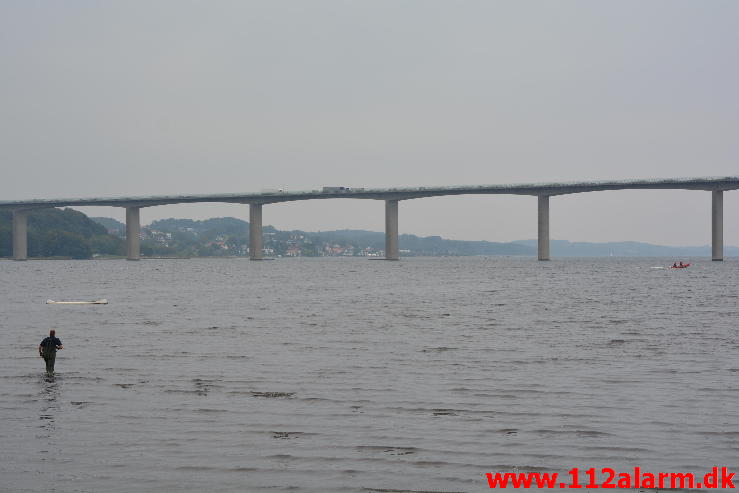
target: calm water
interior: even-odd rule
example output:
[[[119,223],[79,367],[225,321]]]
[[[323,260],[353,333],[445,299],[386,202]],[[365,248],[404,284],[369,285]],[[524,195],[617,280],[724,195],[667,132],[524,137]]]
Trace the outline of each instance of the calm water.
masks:
[[[482,474],[491,471],[566,471],[575,466],[703,473],[714,465],[739,466],[739,261],[697,261],[689,270],[654,269],[672,259],[558,259],[545,264],[529,258],[431,258],[384,262],[350,259],[284,259],[268,262],[237,260],[61,261],[0,262],[0,337],[3,347],[0,381],[0,490],[5,491],[386,491],[490,491]],[[36,347],[52,326],[67,347],[57,355],[57,377],[47,381]],[[109,306],[45,305],[45,299],[85,300],[105,297]]]

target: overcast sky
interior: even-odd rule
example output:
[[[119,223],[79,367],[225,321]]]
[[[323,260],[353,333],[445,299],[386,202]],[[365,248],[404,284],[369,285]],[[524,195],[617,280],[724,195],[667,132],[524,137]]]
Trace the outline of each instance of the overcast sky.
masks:
[[[527,1],[339,0],[189,1],[63,1],[2,0],[0,8],[0,200],[244,192],[280,187],[296,191],[327,186],[389,187],[739,175],[739,1]],[[710,244],[710,193],[693,191],[620,191],[579,194],[551,198],[551,238],[585,241],[633,240],[676,245]],[[506,241],[536,237],[536,197],[509,196],[457,196],[400,202],[400,232],[460,239]],[[265,205],[263,222],[282,229],[325,230],[346,228],[384,230],[383,202],[345,199]],[[248,217],[247,205],[199,204],[142,209],[142,223],[166,217]],[[739,246],[739,191],[725,193],[725,242]],[[123,209],[90,207],[83,212],[124,219]]]

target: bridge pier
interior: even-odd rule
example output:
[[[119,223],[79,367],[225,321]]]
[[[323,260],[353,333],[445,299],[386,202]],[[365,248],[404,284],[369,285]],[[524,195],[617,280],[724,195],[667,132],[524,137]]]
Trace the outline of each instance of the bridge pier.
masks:
[[[262,249],[262,203],[251,203],[249,206],[249,212],[250,222],[249,220],[250,233],[249,246],[250,260],[263,260]]]
[[[385,260],[399,260],[398,226],[398,200],[385,200]]]
[[[12,233],[13,259],[19,261],[27,260],[27,221],[28,211],[24,210],[13,210],[12,217]]]
[[[712,191],[712,261],[723,261],[723,191]]]
[[[126,236],[127,256],[127,260],[135,261],[140,259],[140,207],[126,207]]]
[[[538,195],[538,261],[546,261],[550,260],[550,249],[549,226],[549,195]]]

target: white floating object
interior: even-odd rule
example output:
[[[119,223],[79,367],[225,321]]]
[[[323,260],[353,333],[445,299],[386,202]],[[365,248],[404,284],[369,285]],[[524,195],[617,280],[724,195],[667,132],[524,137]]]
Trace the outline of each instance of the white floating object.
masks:
[[[69,304],[73,305],[92,304],[108,304],[108,299],[102,299],[90,301],[56,301],[49,299],[46,302],[46,304]]]

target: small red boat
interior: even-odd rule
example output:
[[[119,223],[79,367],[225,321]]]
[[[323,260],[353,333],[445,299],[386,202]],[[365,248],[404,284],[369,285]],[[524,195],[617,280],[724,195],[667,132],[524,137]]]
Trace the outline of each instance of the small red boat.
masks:
[[[676,265],[670,266],[670,268],[675,269],[687,268],[688,267],[692,264],[688,263],[686,264]]]

